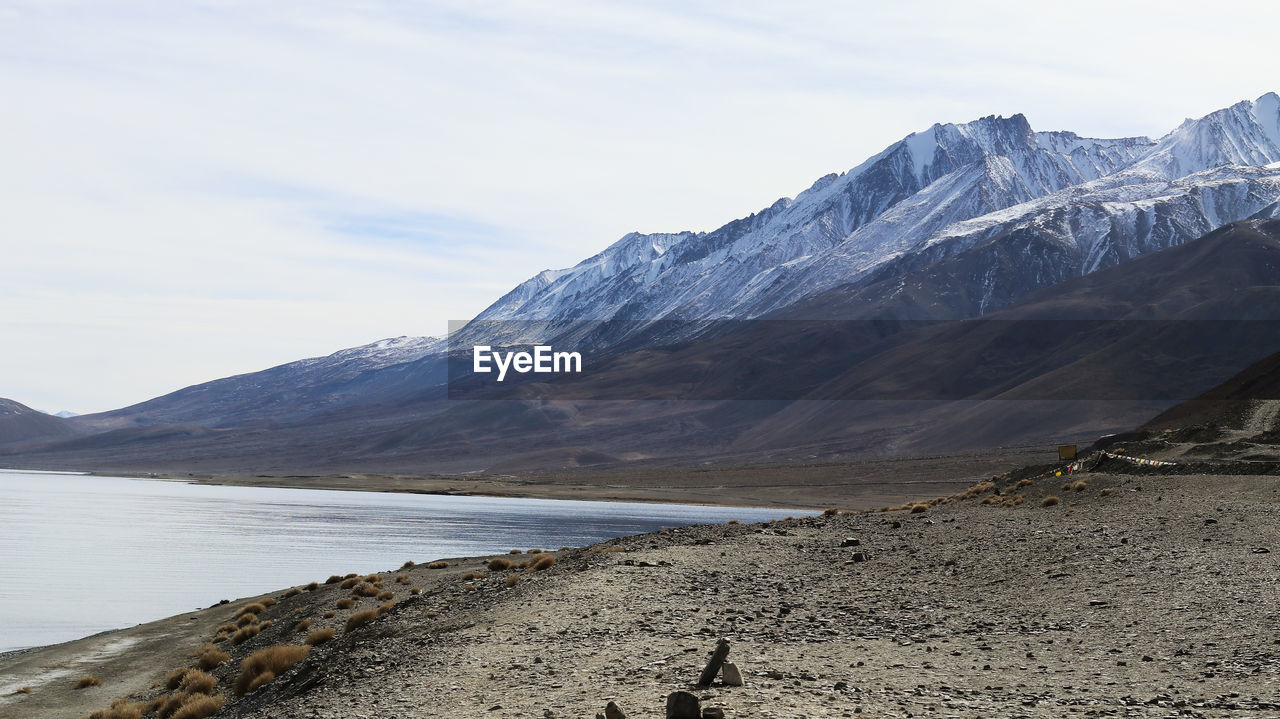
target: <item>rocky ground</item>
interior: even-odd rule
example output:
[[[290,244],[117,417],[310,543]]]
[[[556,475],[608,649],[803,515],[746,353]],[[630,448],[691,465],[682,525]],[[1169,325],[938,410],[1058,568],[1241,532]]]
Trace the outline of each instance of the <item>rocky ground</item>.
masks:
[[[215,716],[289,719],[431,717],[594,717],[612,700],[630,717],[662,717],[667,694],[686,689],[730,717],[1280,717],[1279,477],[1162,474],[1112,461],[1093,471],[1058,477],[1042,468],[1004,475],[994,487],[978,486],[964,497],[881,512],[806,517],[763,525],[727,524],[666,531],[554,552],[555,566],[542,570],[485,568],[488,558],[454,559],[446,570],[416,566],[379,575],[396,604],[364,626],[344,631],[348,616],[388,600],[362,597],[351,610],[336,607],[354,588],[325,583],[278,600],[254,621],[273,624],[241,645],[219,642],[232,657],[211,670],[226,704]],[[164,693],[163,680],[253,598],[141,627],[0,659],[0,685],[32,687],[32,693],[0,697],[0,718],[82,717],[125,695],[141,703]],[[274,644],[300,644],[309,630],[334,627],[337,636],[263,686],[238,699],[232,685],[246,655]],[[719,638],[727,638],[744,686],[693,685]],[[72,689],[84,673],[101,678],[104,686]],[[293,629],[303,618],[312,620],[307,632]]]

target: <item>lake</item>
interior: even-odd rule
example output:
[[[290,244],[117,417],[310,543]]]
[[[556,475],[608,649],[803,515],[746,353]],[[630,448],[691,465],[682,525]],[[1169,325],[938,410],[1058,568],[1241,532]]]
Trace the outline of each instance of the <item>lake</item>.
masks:
[[[67,641],[109,629],[131,626],[233,599],[324,579],[330,575],[393,570],[409,559],[419,563],[439,558],[504,553],[513,548],[581,546],[616,537],[693,524],[741,520],[749,523],[800,513],[781,510],[654,504],[474,497],[197,485],[173,481],[0,470],[0,651]]]

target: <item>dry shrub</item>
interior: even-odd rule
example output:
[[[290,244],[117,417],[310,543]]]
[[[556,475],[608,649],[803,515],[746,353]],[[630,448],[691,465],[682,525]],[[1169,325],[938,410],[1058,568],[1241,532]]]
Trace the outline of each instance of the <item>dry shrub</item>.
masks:
[[[1061,500],[1056,496],[1049,496],[1042,499],[1041,505],[1045,507],[1053,506],[1059,504]]]
[[[394,599],[395,595],[393,591],[387,590],[377,594],[376,599],[380,601],[385,601],[389,600]]]
[[[33,693],[32,687],[28,686],[24,686],[14,691],[14,694],[24,694],[28,695]]]
[[[217,680],[211,675],[203,671],[197,670],[189,670],[185,675],[178,687],[180,691],[191,694],[212,694],[216,686]]]
[[[257,615],[265,613],[268,610],[264,600],[263,602],[257,602],[249,604],[241,608],[237,614],[239,616],[249,614]]]
[[[178,668],[167,674],[164,681],[165,688],[169,690],[175,690],[179,687],[187,672],[192,671],[187,668]]]
[[[303,589],[308,592],[318,590],[319,584],[313,581],[307,584]]]
[[[415,586],[410,588],[410,595],[420,595],[422,590],[418,587]]]
[[[1014,485],[1013,490],[1017,491],[1016,490],[1031,486],[1035,483],[1030,479],[1022,479]]]
[[[232,633],[238,629],[238,626],[235,624],[224,624],[216,630],[219,633]]]
[[[158,697],[158,700],[162,700],[160,707],[156,710],[158,715],[159,719],[170,719],[184,704],[192,699],[190,695],[179,693],[174,693],[173,695]]]
[[[333,610],[327,610],[322,616],[326,619],[332,618],[336,616],[337,612]]]
[[[299,595],[303,592],[300,588],[295,587],[288,590],[284,593],[283,598],[288,598]]]
[[[505,582],[505,586],[509,588],[516,586],[520,580],[520,575],[516,574],[511,574],[506,578]]]
[[[238,627],[243,627],[257,622],[257,614],[248,613],[246,614],[242,614],[237,618],[236,623]]]
[[[396,576],[395,581],[399,584],[410,584],[410,575],[402,573]]]
[[[230,659],[230,655],[211,644],[207,644],[197,653],[196,658],[197,666],[203,670],[211,669]]]
[[[343,581],[343,577],[339,575],[332,575],[327,579],[325,580],[324,584],[332,584],[339,583]]]
[[[539,548],[536,548],[527,550],[526,554],[534,555],[535,554],[539,554],[543,553],[543,550]]]
[[[335,630],[331,628],[322,628],[310,632],[307,636],[305,642],[309,645],[313,646],[321,644],[330,640],[335,636]]]
[[[234,690],[240,696],[263,685],[289,669],[307,656],[312,647],[305,645],[276,645],[255,652],[242,661],[240,672],[235,681]],[[263,676],[271,674],[271,678],[264,681]]]
[[[727,523],[733,525],[740,524],[740,521],[736,519],[731,519],[727,521]],[[567,548],[562,547],[561,549],[562,551]]]
[[[485,578],[486,575],[482,572],[468,572],[461,577],[462,581],[468,581]]]
[[[356,573],[349,573],[343,576],[344,579],[358,578],[360,576]]]
[[[929,508],[927,504],[917,504],[910,507],[910,513],[915,514],[927,512]]]
[[[551,567],[555,564],[556,561],[554,556],[547,554],[539,557],[526,571],[533,572],[542,571]]]
[[[237,646],[260,634],[261,629],[259,625],[249,625],[238,630],[231,638],[232,644]]]
[[[378,616],[380,616],[386,613],[396,606],[396,601],[388,601],[378,607],[376,611]]]
[[[113,702],[110,709],[97,711],[90,714],[88,719],[141,719],[148,707],[146,704],[130,704],[127,699],[122,698]]]
[[[265,605],[266,607],[270,607],[276,605],[276,600],[271,598],[265,598],[261,600],[260,599],[260,603]]]
[[[411,568],[415,566],[415,562],[412,560],[408,560],[402,565],[401,569],[407,569]]]
[[[985,497],[980,503],[986,505],[993,504],[999,501],[996,497],[992,496],[993,497]]]
[[[269,628],[273,625],[273,620],[266,620],[257,625],[259,631],[264,631]]]
[[[464,591],[468,592],[472,592],[476,590],[475,585],[470,583],[465,583],[462,587]]]
[[[823,516],[837,516],[841,512],[836,508],[828,508],[823,511]]]
[[[344,627],[344,632],[349,632],[370,622],[378,617],[378,611],[373,609],[370,609],[357,612],[348,617],[347,621]]]
[[[509,554],[515,555],[524,553],[519,549],[510,549]]]
[[[352,608],[355,604],[355,600],[350,598],[345,598],[338,600],[336,605],[338,609],[348,609]]]
[[[448,567],[449,563],[446,561],[435,561],[427,564],[427,569],[443,569]]]
[[[362,582],[353,589],[353,596],[360,597],[376,597],[381,591],[378,586],[367,582]]]
[[[994,489],[996,485],[991,481],[985,481],[974,484],[955,496],[958,499],[971,499]]]
[[[91,676],[84,676],[78,680],[75,689],[83,689],[93,687],[102,686],[103,682],[98,678]]]
[[[196,695],[189,698],[177,711],[172,714],[170,719],[207,719],[219,711],[225,702],[225,698],[220,695],[214,696]]]
[[[382,577],[377,574],[371,574],[364,577],[364,581],[369,583],[378,584],[382,583]]]
[[[1080,492],[1088,488],[1090,483],[1086,480],[1079,480],[1071,484],[1072,491]]]
[[[361,579],[354,577],[352,578],[348,578],[341,582],[339,586],[343,589],[349,589],[354,587],[361,583]]]
[[[304,619],[296,624],[292,631],[299,632],[308,630],[311,624],[312,623],[310,619]]]
[[[513,565],[512,561],[508,559],[499,557],[491,559],[486,564],[487,568],[492,571],[498,571],[510,569]]]
[[[1100,496],[1111,496],[1114,492],[1114,488],[1106,488],[1099,492]]]

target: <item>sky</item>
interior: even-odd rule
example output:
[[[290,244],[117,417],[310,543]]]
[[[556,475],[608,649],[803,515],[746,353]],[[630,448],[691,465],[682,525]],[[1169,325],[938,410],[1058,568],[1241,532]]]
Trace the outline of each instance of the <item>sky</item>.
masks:
[[[913,131],[992,114],[1024,113],[1036,130],[1069,129],[1088,136],[1163,135],[1181,121],[1280,88],[1274,45],[1249,28],[1280,27],[1280,4],[1269,2],[1164,3],[822,2],[545,0],[541,2],[273,0],[199,2],[100,0],[0,0],[0,395],[46,411],[103,412],[188,386],[395,336],[443,334],[448,320],[468,319],[520,282],[544,269],[571,266],[631,231],[708,230],[798,193],[824,174],[846,170]]]

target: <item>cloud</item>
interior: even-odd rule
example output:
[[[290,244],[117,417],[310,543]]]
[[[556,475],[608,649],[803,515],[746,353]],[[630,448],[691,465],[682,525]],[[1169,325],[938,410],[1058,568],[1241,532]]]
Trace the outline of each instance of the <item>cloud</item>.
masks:
[[[141,400],[187,384],[391,336],[443,331],[446,320],[471,316],[516,283],[544,268],[572,265],[630,231],[708,230],[798,192],[824,173],[847,169],[906,134],[938,122],[1025,111],[1035,127],[1104,135],[1163,133],[1180,120],[1274,88],[1270,46],[1239,41],[1234,28],[1274,26],[1280,15],[1274,4],[1219,2],[1213,23],[1164,5],[1085,2],[1071,7],[974,3],[556,2],[194,2],[12,0],[0,5],[0,188],[6,207],[0,215],[0,394],[50,409],[101,410]]]

